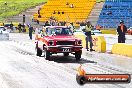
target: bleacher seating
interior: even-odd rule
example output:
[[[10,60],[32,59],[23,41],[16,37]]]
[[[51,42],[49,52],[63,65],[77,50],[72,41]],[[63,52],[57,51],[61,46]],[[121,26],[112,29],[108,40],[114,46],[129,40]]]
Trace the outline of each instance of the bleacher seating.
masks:
[[[40,13],[41,17],[39,19],[38,17],[38,13],[34,14],[34,19],[37,20],[41,21],[43,22],[47,20],[51,17],[53,17],[59,21],[69,21],[74,23],[76,22],[80,22],[85,21],[90,13],[96,2],[96,0],[48,0],[48,2],[41,7]],[[73,4],[74,7],[73,8],[69,7]],[[70,5],[67,5],[67,1],[68,3]]]
[[[104,5],[100,14],[99,19],[97,23],[97,25],[103,26],[103,28],[116,28],[119,24],[120,20],[123,20],[126,26],[128,27],[132,26],[132,0],[106,0]]]

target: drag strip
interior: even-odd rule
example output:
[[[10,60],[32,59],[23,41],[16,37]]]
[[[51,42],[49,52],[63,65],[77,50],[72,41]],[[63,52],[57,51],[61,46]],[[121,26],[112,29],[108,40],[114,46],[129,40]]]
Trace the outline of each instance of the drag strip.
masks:
[[[131,67],[127,65],[130,65],[131,60],[128,58],[120,56],[117,56],[106,53],[89,52],[83,49],[83,54],[81,60],[82,61],[76,61],[73,55],[69,54],[71,55],[67,57],[65,57],[61,54],[53,55],[50,60],[45,60],[43,56],[41,57],[36,56],[35,49],[35,45],[34,40],[29,40],[27,35],[25,35],[13,34],[11,40],[12,41],[6,41],[0,42],[0,66],[1,64],[0,71],[1,77],[3,84],[4,85],[8,86],[10,88],[80,88],[76,81],[77,68],[82,64],[84,69],[85,69],[88,74],[123,74],[127,73],[131,74],[132,72]],[[82,86],[81,87],[84,88],[130,88],[132,85],[131,83],[129,84],[90,84]],[[122,63],[120,62],[124,62],[124,58],[127,63]],[[125,69],[128,67],[130,69]],[[22,38],[22,39],[19,38],[23,37]]]

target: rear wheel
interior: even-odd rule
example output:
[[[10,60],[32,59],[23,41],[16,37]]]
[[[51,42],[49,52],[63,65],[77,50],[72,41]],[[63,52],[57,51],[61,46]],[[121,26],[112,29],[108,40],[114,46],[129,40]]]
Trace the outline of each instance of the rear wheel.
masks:
[[[44,52],[44,56],[46,60],[49,60],[50,56],[50,52],[45,49]]]
[[[76,61],[79,61],[81,57],[82,51],[77,51],[79,52],[75,52],[75,55]]]
[[[69,56],[69,53],[64,53],[63,52],[64,56]]]
[[[37,56],[41,56],[42,54],[42,50],[38,48],[36,48],[37,50]]]

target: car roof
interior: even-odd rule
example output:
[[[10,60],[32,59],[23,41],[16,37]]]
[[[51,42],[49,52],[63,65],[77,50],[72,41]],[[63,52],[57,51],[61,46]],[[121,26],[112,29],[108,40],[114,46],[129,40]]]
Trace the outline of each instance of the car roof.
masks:
[[[69,28],[66,26],[46,26],[46,28]]]

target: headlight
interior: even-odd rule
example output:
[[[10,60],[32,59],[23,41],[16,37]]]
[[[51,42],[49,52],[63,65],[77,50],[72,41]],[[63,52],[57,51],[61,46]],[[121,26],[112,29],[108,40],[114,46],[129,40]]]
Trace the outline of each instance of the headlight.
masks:
[[[54,46],[54,41],[49,41],[49,46]]]
[[[82,41],[76,41],[76,45],[82,45]]]
[[[81,45],[82,43],[82,41],[78,41],[78,44]]]

